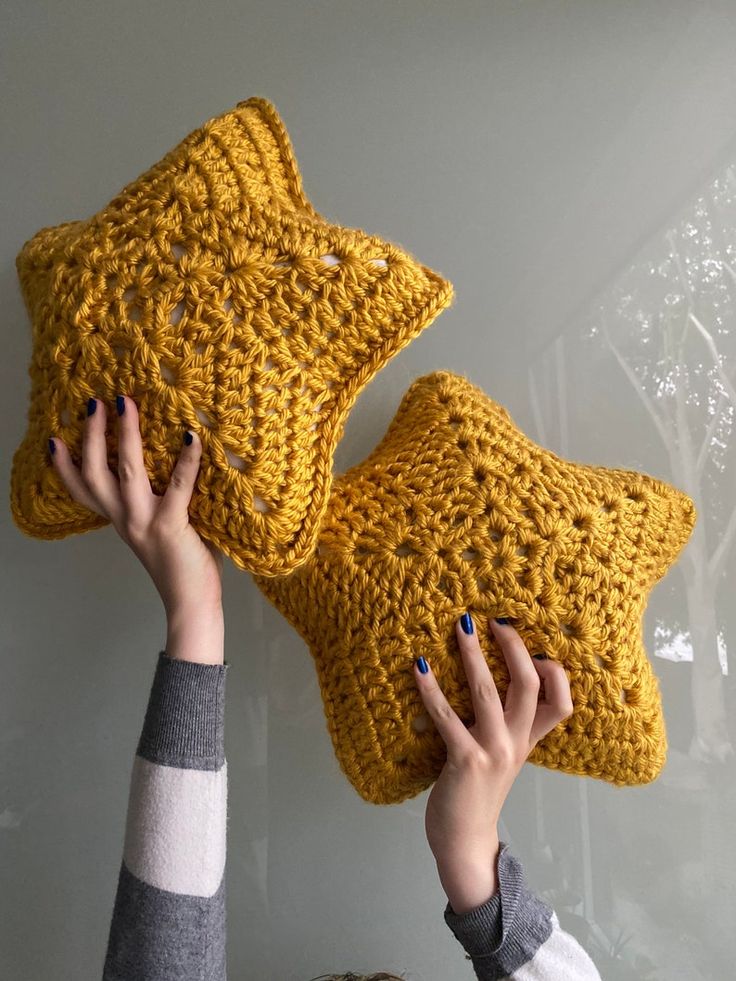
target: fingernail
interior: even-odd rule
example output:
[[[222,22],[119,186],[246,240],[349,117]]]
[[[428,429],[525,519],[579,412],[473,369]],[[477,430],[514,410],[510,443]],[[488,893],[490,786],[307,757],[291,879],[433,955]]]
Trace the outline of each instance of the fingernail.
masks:
[[[428,665],[424,657],[420,656],[417,660],[417,664],[421,673],[424,674],[428,673],[429,669]]]
[[[532,656],[536,659],[547,659],[547,655],[544,653],[537,653]]]
[[[49,451],[52,456],[55,452],[55,443],[53,439],[51,438],[50,437],[48,441],[49,445]]]
[[[510,619],[509,618],[501,617],[496,617],[495,619],[497,623],[504,625],[506,625],[510,623]]]
[[[469,635],[473,634],[474,628],[472,619],[468,611],[462,615],[460,620],[461,626],[465,634]]]
[[[123,396],[118,395],[116,399],[116,403],[117,411],[118,415],[122,415],[125,409],[125,400]]]
[[[90,416],[95,413],[97,402],[95,398],[92,397],[88,399],[87,406],[87,416]]]
[[[193,441],[193,437],[191,432],[187,430],[184,434],[184,444],[187,445],[191,445],[192,441]]]

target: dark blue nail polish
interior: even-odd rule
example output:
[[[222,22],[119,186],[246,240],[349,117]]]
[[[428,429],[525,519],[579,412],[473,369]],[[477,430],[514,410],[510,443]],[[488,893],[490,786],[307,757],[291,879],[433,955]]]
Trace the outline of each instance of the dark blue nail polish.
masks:
[[[460,620],[461,626],[465,634],[470,635],[474,633],[474,628],[472,618],[469,613],[465,612],[462,616]]]
[[[428,673],[429,669],[428,665],[424,657],[420,656],[417,660],[417,664],[421,673],[424,674]]]
[[[537,653],[532,656],[536,659],[548,659],[546,654],[544,653]]]
[[[118,415],[122,415],[124,411],[125,407],[125,401],[123,396],[118,395],[116,399],[116,403],[117,411]]]
[[[193,438],[192,433],[187,430],[184,434],[184,441],[185,445],[189,445],[193,442]]]
[[[510,619],[508,618],[502,617],[498,617],[494,619],[496,620],[496,622],[503,625],[506,625],[510,623]]]
[[[92,397],[88,399],[87,406],[87,415],[88,417],[94,414],[95,410],[96,410],[97,402],[95,398]]]
[[[53,439],[49,438],[49,450],[52,456],[55,452],[55,444]]]

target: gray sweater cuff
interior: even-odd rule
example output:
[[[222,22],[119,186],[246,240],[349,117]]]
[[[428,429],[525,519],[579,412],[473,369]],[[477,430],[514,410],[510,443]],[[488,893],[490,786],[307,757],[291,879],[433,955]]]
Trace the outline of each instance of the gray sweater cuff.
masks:
[[[508,843],[501,841],[497,863],[499,891],[480,906],[464,914],[456,914],[448,901],[444,915],[445,921],[470,956],[480,979],[506,976],[531,959],[552,932],[552,908],[528,888],[522,865],[509,850]]]
[[[213,665],[198,663],[169,658],[162,649],[159,654],[137,753],[153,763],[217,771],[224,763],[224,723],[226,663]]]

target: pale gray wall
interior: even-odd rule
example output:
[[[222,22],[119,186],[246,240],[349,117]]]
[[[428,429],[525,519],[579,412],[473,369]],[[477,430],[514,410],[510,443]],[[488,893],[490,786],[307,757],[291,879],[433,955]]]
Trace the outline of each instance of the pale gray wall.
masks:
[[[621,930],[629,939],[616,963],[593,954],[605,978],[726,978],[732,968],[729,930],[734,919],[733,758],[733,683],[723,669],[734,635],[732,550],[708,590],[692,587],[727,532],[735,495],[732,394],[726,396],[703,481],[681,467],[675,442],[663,443],[637,384],[662,335],[640,344],[622,295],[653,320],[672,309],[678,280],[671,244],[714,256],[716,283],[692,283],[699,316],[722,355],[724,378],[735,379],[734,281],[722,260],[735,254],[733,197],[736,11],[732,2],[541,0],[533,2],[232,2],[68,0],[62,3],[7,1],[3,8],[1,131],[4,151],[1,279],[4,319],[2,371],[3,480],[8,487],[11,457],[24,432],[28,393],[29,328],[16,282],[14,254],[39,227],[89,215],[203,121],[253,94],[270,98],[288,126],[311,201],[327,216],[401,243],[456,284],[456,303],[374,380],[353,409],[336,459],[339,470],[359,460],[381,436],[410,380],[438,366],[465,373],[508,407],[521,427],[556,452],[593,463],[642,469],[692,490],[702,511],[702,537],[653,594],[644,634],[663,688],[671,751],[663,776],[648,788],[620,789],[527,765],[504,807],[501,831],[570,930],[593,951],[591,935],[612,947]],[[129,771],[164,624],[159,600],[143,569],[110,529],[51,543],[27,539],[15,527],[3,510],[0,829],[0,978],[93,981],[100,973],[122,844]],[[232,979],[300,981],[328,971],[389,970],[426,981],[473,977],[468,962],[441,918],[445,900],[423,832],[425,795],[391,809],[364,804],[340,773],[326,731],[317,681],[305,647],[242,573],[226,568],[228,686],[230,969]],[[701,332],[693,331],[683,356],[690,371],[714,366]],[[583,343],[603,309],[617,350]],[[689,228],[705,221],[700,200],[711,202],[718,234],[698,238]],[[696,450],[706,436],[707,416],[687,409]],[[668,647],[659,625],[683,634]],[[665,265],[655,286],[648,270]],[[722,634],[720,665],[713,626]]]

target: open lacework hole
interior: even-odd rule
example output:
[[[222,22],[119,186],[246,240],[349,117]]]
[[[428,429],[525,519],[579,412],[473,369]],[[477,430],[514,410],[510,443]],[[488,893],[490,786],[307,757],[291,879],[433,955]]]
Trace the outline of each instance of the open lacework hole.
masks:
[[[187,252],[184,246],[180,243],[174,243],[171,247],[171,252],[176,261],[178,261],[185,256]]]
[[[136,322],[140,321],[142,313],[140,306],[135,302],[138,294],[134,288],[131,287],[126,289],[122,298],[127,306],[127,316],[129,321]]]
[[[162,377],[167,383],[171,384],[175,384],[177,380],[176,375],[173,369],[166,365],[160,362],[159,369]]]
[[[253,502],[253,509],[258,512],[263,513],[267,513],[270,509],[270,507],[264,499],[258,495],[254,493]]]
[[[398,557],[405,557],[418,554],[418,552],[407,542],[403,542],[394,549],[394,555]]]
[[[462,560],[470,562],[475,561],[478,557],[478,552],[472,548],[467,548],[462,553]]]
[[[340,264],[342,261],[341,257],[333,253],[327,253],[319,256],[319,259],[326,264],[332,266]],[[367,260],[374,264],[383,267],[387,266],[387,262],[385,258],[378,257]],[[293,268],[293,261],[282,261],[273,263],[274,266],[280,268]]]
[[[527,556],[529,551],[529,546],[525,544],[521,544],[516,547],[516,554],[520,556]]]
[[[428,730],[430,726],[430,719],[428,715],[423,713],[415,717],[412,721],[411,726],[417,732],[424,732]]]
[[[185,309],[185,305],[184,301],[180,301],[171,311],[169,320],[172,325],[177,325],[180,321],[183,315]]]
[[[229,464],[234,468],[240,471],[246,470],[249,465],[249,461],[242,457],[237,455],[225,447],[224,452]]]
[[[208,428],[214,428],[216,425],[215,421],[203,410],[199,408],[195,408],[195,412],[200,422]]]
[[[69,409],[65,407],[60,411],[60,417],[61,425],[65,427],[71,425],[71,418],[70,414]]]
[[[607,503],[604,503],[599,509],[600,514],[601,513],[610,513],[613,509],[611,505]]]

